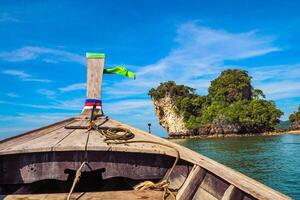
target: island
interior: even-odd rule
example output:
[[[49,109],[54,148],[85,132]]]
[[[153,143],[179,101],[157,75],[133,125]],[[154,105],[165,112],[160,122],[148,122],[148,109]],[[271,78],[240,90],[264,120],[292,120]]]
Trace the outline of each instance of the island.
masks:
[[[175,81],[169,81],[162,83],[156,88],[152,88],[148,93],[151,97],[160,125],[166,129],[170,138],[179,138],[191,136],[215,136],[259,134],[274,131],[276,126],[279,122],[279,118],[284,114],[281,110],[277,108],[274,102],[266,99],[262,90],[253,88],[251,81],[252,78],[247,71],[238,69],[227,69],[220,74],[217,78],[211,81],[211,85],[209,86],[207,95],[201,95],[197,94],[195,89],[185,85],[177,85]]]

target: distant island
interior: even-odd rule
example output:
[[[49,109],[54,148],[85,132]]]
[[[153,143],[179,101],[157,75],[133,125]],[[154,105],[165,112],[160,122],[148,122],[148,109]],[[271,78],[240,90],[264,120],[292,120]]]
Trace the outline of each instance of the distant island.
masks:
[[[170,81],[162,83],[156,88],[152,88],[149,92],[155,107],[155,111],[160,123],[168,132],[170,138],[191,136],[234,135],[259,134],[267,132],[274,131],[279,122],[279,118],[283,115],[282,111],[278,109],[273,101],[265,100],[265,96],[262,90],[253,88],[251,84],[251,77],[246,70],[229,69],[222,72],[216,79],[212,81],[208,89],[208,95],[202,96],[195,93],[196,90],[188,86],[182,85],[177,85],[174,81]]]

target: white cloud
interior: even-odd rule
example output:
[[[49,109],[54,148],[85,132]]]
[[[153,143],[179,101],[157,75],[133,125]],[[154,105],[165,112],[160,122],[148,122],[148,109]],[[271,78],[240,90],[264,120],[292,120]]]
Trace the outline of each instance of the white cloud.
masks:
[[[11,92],[6,94],[8,97],[15,98],[19,98],[20,96],[18,94]]]
[[[33,114],[23,113],[19,113],[21,114],[11,115],[0,115],[0,122],[1,126],[0,131],[0,140],[27,131],[47,125],[55,122],[60,121],[73,116],[76,116],[76,113],[41,113]],[[16,122],[18,122],[17,126],[16,128]]]
[[[56,92],[52,90],[46,89],[40,89],[36,91],[37,93],[42,95],[48,98],[49,99],[56,99]]]
[[[74,116],[74,113],[47,113],[37,114],[33,114],[19,113],[21,114],[13,115],[0,115],[0,122],[8,122],[18,120],[24,122],[22,123],[37,124],[45,124],[54,122],[65,119],[69,117]]]
[[[85,59],[83,56],[63,50],[60,50],[42,47],[32,46],[27,46],[8,52],[1,52],[0,54],[0,58],[7,61],[14,62],[30,60],[36,59],[40,57],[42,58],[44,62],[47,62],[56,63],[61,61],[66,62],[73,62],[81,64],[85,64]]]
[[[18,77],[21,79],[25,79],[30,77],[32,76],[28,74],[23,71],[17,70],[3,70],[2,73]]]
[[[242,33],[232,33],[222,30],[218,30],[207,27],[200,26],[194,23],[187,23],[179,26],[177,32],[177,36],[175,40],[177,43],[177,47],[170,51],[170,53],[153,64],[148,65],[140,68],[136,71],[137,77],[136,81],[130,80],[121,81],[104,88],[104,93],[110,98],[122,98],[134,95],[144,95],[151,87],[155,87],[161,82],[170,80],[174,80],[179,84],[184,84],[191,85],[200,91],[205,92],[211,80],[217,76],[219,72],[228,67],[224,65],[224,61],[229,60],[237,60],[264,55],[281,49],[275,46],[274,47],[272,38],[259,36],[257,32],[253,31]]]
[[[42,60],[44,61],[44,62],[53,64],[60,63],[56,60],[46,58]]]
[[[255,87],[263,90],[267,97],[267,99],[277,100],[281,100],[294,97],[299,97],[300,85],[300,70],[299,72],[300,63],[295,63],[297,64],[283,65],[264,66],[249,68],[249,72],[253,79],[253,84]]]
[[[86,83],[75,83],[77,84],[72,84],[65,87],[60,88],[58,89],[62,92],[68,92],[78,90],[85,90],[86,88]]]
[[[20,20],[12,16],[11,14],[7,13],[1,13],[0,16],[0,22],[20,22]]]
[[[84,98],[79,98],[77,99],[68,100],[62,101],[56,100],[53,102],[49,102],[49,104],[38,104],[22,103],[7,101],[0,101],[0,104],[11,105],[25,107],[33,108],[38,109],[44,109],[63,110],[71,110],[80,112],[83,107],[84,103]]]
[[[29,74],[23,71],[19,70],[3,70],[2,73],[5,74],[17,77],[23,81],[34,82],[41,82],[48,83],[52,81],[48,79],[45,79],[33,78],[32,75]]]
[[[104,102],[103,107],[105,111],[106,112],[110,114],[122,114],[122,115],[126,114],[130,114],[134,113],[136,114],[142,111],[144,112],[145,110],[151,108],[152,103],[149,98],[149,100],[139,99],[133,99],[129,100],[120,101],[112,102],[108,102],[106,105]]]
[[[281,82],[277,82],[265,83],[257,86],[261,89],[266,93],[268,99],[277,100],[279,100],[294,97],[299,97],[300,85],[300,81],[295,82],[291,81],[279,81]]]
[[[26,78],[28,79],[23,79],[23,81],[33,82],[37,82],[48,83],[52,81],[48,79],[44,79],[30,78]]]

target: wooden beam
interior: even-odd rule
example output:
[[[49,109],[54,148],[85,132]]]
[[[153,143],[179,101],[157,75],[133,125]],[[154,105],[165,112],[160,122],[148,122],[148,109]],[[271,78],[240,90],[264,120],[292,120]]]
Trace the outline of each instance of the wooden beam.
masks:
[[[233,185],[230,185],[225,192],[221,200],[242,200],[243,196],[243,193],[237,188]]]
[[[230,184],[223,180],[219,177],[209,172],[208,171],[200,186],[202,188],[218,199],[221,199],[224,195],[225,191],[227,190],[230,185]]]
[[[192,199],[192,198],[198,189],[206,173],[204,169],[199,166],[196,165],[195,164],[190,173],[182,187],[178,192],[178,193],[176,197],[177,200],[188,200]]]
[[[103,73],[104,67],[104,63],[105,55],[103,54],[96,54],[99,55],[104,55],[102,56],[88,56],[88,53],[87,56],[87,99],[101,99],[101,92]]]
[[[195,194],[192,199],[193,200],[199,200],[203,199],[204,200],[218,200],[218,199],[208,192],[207,191],[200,187]]]
[[[155,200],[155,199],[159,200],[162,198],[163,192],[161,191],[146,190],[142,191],[119,191],[97,192],[88,192],[80,195],[79,193],[75,193],[72,195],[73,199],[76,197],[80,196],[80,200],[89,200],[91,199],[96,200],[100,200],[104,199],[113,200],[115,199],[124,200],[132,199],[137,200],[148,200],[152,199]],[[42,200],[40,199],[49,200],[65,200],[68,194],[64,193],[56,193],[52,194],[28,194],[10,195],[4,196],[6,195],[0,195],[0,199],[9,200]]]

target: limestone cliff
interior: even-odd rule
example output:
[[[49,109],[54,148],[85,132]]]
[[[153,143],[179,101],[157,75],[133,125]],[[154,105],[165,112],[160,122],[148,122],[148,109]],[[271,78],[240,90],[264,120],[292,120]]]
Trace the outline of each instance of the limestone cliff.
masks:
[[[153,104],[154,102],[155,113],[158,118],[160,125],[165,128],[168,132],[170,137],[173,137],[186,135],[190,135],[192,131],[186,128],[185,125],[183,117],[176,113],[174,109],[174,101],[170,95],[166,95],[165,97],[158,99],[156,99],[152,98]]]

